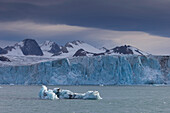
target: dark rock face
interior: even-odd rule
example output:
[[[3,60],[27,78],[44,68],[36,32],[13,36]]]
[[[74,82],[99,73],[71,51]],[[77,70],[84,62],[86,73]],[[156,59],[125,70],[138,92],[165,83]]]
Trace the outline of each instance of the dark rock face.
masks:
[[[65,47],[73,48],[73,46],[69,43],[67,43],[66,42]]]
[[[8,46],[4,48],[4,49],[8,51],[13,51],[11,50],[16,48],[14,46]]]
[[[127,45],[124,46],[116,47],[112,49],[108,50],[107,48],[106,51],[107,52],[99,53],[93,53],[86,51],[82,49],[79,49],[73,56],[73,57],[76,56],[76,57],[79,56],[88,56],[86,55],[98,56],[105,55],[113,53],[126,54],[133,54],[133,51],[127,47],[131,47],[129,46],[125,46]]]
[[[79,49],[73,56],[73,57],[84,56],[88,56],[89,55],[94,56],[98,56],[105,55],[105,53],[93,53],[86,51],[83,49]]]
[[[21,48],[22,51],[24,55],[33,55],[42,56],[43,54],[42,50],[41,49],[36,41],[32,39],[26,39],[22,41],[24,42],[22,43],[24,43],[22,47]]]
[[[93,56],[96,56],[105,55],[105,53],[94,53]]]
[[[7,54],[9,52],[7,50],[0,48],[0,54]]]
[[[58,54],[57,53],[61,52],[61,50],[59,46],[55,43],[53,43],[51,49],[52,50],[47,51],[54,54]]]
[[[134,50],[137,52],[142,55],[144,54],[142,53],[138,50]]]
[[[104,47],[100,48],[106,51],[105,52],[109,51],[108,50],[108,49]]]
[[[74,40],[76,41],[70,42],[75,45],[82,44],[83,42],[78,40]]]
[[[55,53],[51,56],[57,56],[62,54],[61,50],[60,52]]]
[[[80,49],[72,56],[74,57],[83,56],[87,56],[88,51],[87,53],[84,49]]]
[[[107,55],[115,53],[122,54],[134,54],[134,52],[135,51],[136,52],[143,56],[146,56],[142,53],[143,52],[138,49],[128,45],[129,46],[126,45],[122,46],[118,46],[112,49],[101,48],[105,50],[105,52],[98,53],[94,53],[86,51],[82,49],[79,49],[73,56],[73,57],[76,56],[76,57],[79,56],[88,56],[88,55],[92,56],[96,56]],[[134,50],[133,52],[133,48]]]
[[[124,46],[116,47],[112,49],[115,53],[124,54],[133,54],[133,51],[127,47],[131,47],[129,46],[125,46],[127,45]]]
[[[76,40],[75,41],[69,42],[65,44],[65,47],[73,48],[74,47],[70,44],[78,45],[84,43],[82,41]]]
[[[79,45],[85,42],[82,41],[77,40],[70,42],[69,42],[65,44],[66,45],[61,47],[61,51],[64,53],[68,53],[69,51],[68,52],[67,48],[74,48],[74,45]]]
[[[7,57],[1,56],[0,57],[0,61],[4,61],[11,62]]]
[[[63,53],[68,53],[68,51],[66,47],[65,46],[63,47],[62,45],[61,50]]]

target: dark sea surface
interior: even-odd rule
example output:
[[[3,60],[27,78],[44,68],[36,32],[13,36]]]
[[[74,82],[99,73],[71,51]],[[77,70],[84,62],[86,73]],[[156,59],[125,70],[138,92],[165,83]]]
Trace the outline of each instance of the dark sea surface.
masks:
[[[55,87],[59,87],[63,89],[68,89],[74,92],[78,92],[82,93],[87,91],[90,90],[95,90],[99,91],[100,94],[103,99],[101,100],[75,100],[71,99],[47,100],[41,100],[38,98],[38,94],[41,87],[42,86],[32,86],[12,85],[14,86],[6,85],[1,85],[0,90],[0,113],[170,113],[170,86],[49,86],[47,87],[52,89]]]

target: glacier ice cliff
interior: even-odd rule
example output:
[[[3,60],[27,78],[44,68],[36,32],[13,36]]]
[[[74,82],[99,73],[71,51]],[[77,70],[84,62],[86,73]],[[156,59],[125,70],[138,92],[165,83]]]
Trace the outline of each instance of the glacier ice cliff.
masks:
[[[69,58],[60,59],[52,61],[43,62],[31,65],[19,66],[4,66],[0,67],[0,84],[36,84],[57,85],[113,85],[122,85],[145,84],[169,84],[170,78],[170,56],[152,56],[122,55],[124,56],[116,55],[111,56],[106,56],[85,57]]]

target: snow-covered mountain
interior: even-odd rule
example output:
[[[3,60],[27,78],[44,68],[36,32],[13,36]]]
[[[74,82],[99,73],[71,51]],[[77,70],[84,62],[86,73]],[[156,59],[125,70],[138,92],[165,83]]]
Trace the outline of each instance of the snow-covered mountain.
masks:
[[[64,46],[60,45],[55,42],[50,41],[46,41],[41,44],[39,44],[33,39],[26,39],[12,46],[7,46],[4,48],[0,48],[0,54],[7,58],[11,61],[11,64],[11,65],[16,64],[20,65],[23,64],[23,65],[32,64],[48,60],[51,60],[63,58],[77,57],[84,56],[92,56],[111,55],[125,55],[129,54],[134,55],[149,55],[149,54],[129,45],[127,47],[126,45],[117,47],[110,49],[103,47],[103,49],[99,49],[94,47],[91,45],[84,42],[78,40],[66,43]],[[6,64],[10,64],[10,63],[4,63]]]
[[[7,55],[18,56],[25,56],[30,55],[43,56],[43,53],[41,49],[36,41],[32,39],[26,39],[22,41],[18,43],[17,43],[13,46],[8,46],[3,49],[4,50],[8,52],[6,53]]]
[[[99,49],[104,51],[106,52],[100,52],[98,53],[94,52],[90,52],[83,49],[79,49],[73,56],[77,56],[75,57],[82,56],[93,56],[108,55],[121,55],[125,54],[124,55],[128,54],[135,55],[150,55],[149,53],[142,51],[136,48],[129,45],[128,46],[126,45],[122,46],[119,46],[112,49],[105,49],[107,48]]]
[[[125,45],[123,46],[118,46],[112,49],[108,50],[106,50],[107,55],[108,54],[116,54],[114,53],[121,54],[130,54],[134,55],[132,54],[137,55],[150,55],[150,54],[139,49],[135,47],[129,45]]]
[[[44,55],[44,56],[51,57],[71,57],[80,49],[81,49],[91,52],[96,53],[105,52],[102,50],[100,50],[88,44],[78,40],[77,41],[69,42],[64,45],[65,46],[60,46],[54,42],[50,41],[45,41],[44,43],[40,44],[41,50],[43,51]]]
[[[17,43],[13,46],[8,46],[3,49],[7,51],[6,55],[7,53],[7,55],[16,56],[24,56],[23,51],[22,53],[21,47],[24,45],[22,44],[24,43],[21,42]]]
[[[90,56],[93,55],[95,56],[100,55],[116,54],[128,54],[145,55],[149,55],[149,54],[138,49],[134,47],[128,45],[127,47],[126,45],[124,46],[116,47],[112,49],[108,49],[103,47],[105,49],[99,49],[92,46],[84,42],[78,40],[71,42],[66,43],[64,46],[59,46],[56,42],[48,41],[43,42],[45,43],[39,44],[34,40],[32,39],[26,39],[22,41],[18,43],[17,43],[13,46],[8,46],[4,48],[0,48],[0,54],[3,54],[17,56],[24,56],[31,55],[49,57],[61,56],[68,57],[72,57],[78,51],[82,50],[87,53],[89,53]],[[84,55],[88,56],[88,54]],[[83,56],[83,55],[80,55],[80,56]],[[75,55],[78,56],[79,56],[79,55]]]
[[[61,49],[59,45],[54,42],[50,41],[45,41],[44,43],[40,44],[40,47],[43,52],[44,56],[50,57],[54,55],[60,55],[61,53]]]
[[[75,41],[67,43],[66,44],[64,47],[64,49],[65,47],[68,52],[67,53],[63,53],[63,55],[70,57],[74,56],[75,53],[80,49],[82,49],[89,52],[94,53],[100,53],[105,51],[96,48],[88,44],[81,41]]]

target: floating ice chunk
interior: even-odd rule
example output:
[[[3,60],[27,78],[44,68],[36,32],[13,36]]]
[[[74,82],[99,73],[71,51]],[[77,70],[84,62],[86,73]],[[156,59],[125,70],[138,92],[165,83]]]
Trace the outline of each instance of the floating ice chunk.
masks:
[[[12,83],[10,83],[10,86],[14,86],[14,84]]]
[[[98,85],[101,86],[105,86],[102,84]]]
[[[54,88],[53,91],[57,96],[58,94],[58,97],[63,99],[67,99],[71,98],[71,97],[73,94],[74,93],[69,90],[62,90],[59,88]]]
[[[100,96],[98,91],[89,91],[85,93],[73,93],[72,91],[68,90],[60,90],[59,98],[64,99],[90,99],[95,100],[102,99]],[[53,91],[53,92],[57,92],[57,88],[56,87]]]
[[[66,99],[70,99],[73,98],[74,93],[69,90],[61,90],[60,94],[60,98]]]
[[[57,95],[52,91],[54,90],[49,90],[45,92],[46,94],[45,99],[50,99],[51,100],[58,99]]]
[[[97,91],[90,91],[86,92],[83,98],[84,99],[90,99],[95,100],[102,99],[100,96],[99,92]]]
[[[62,90],[59,88],[55,88],[52,90],[48,89],[50,90],[47,90],[47,87],[43,85],[42,86],[42,87],[39,93],[39,98],[42,99],[48,99],[52,100],[60,98],[61,99],[83,99],[88,100],[86,99],[95,100],[102,99],[100,96],[98,91],[89,91],[85,93],[73,93],[72,91],[68,90]]]
[[[61,89],[59,88],[54,88],[53,91],[55,93],[59,92],[57,91]]]
[[[83,93],[75,93],[75,97],[73,98],[78,99],[84,99],[82,98],[86,95]]]
[[[59,88],[54,88],[53,91],[56,95],[58,95],[59,98],[64,99],[83,99],[84,94],[80,93],[74,93],[69,90],[62,90]]]
[[[39,97],[41,99],[50,99],[51,100],[58,99],[57,95],[52,91],[54,90],[47,90],[47,87],[43,85],[42,86],[41,90],[40,88]]]
[[[42,86],[41,90],[40,88],[39,97],[41,99],[45,99],[45,92],[47,92],[47,87],[43,85]]]

